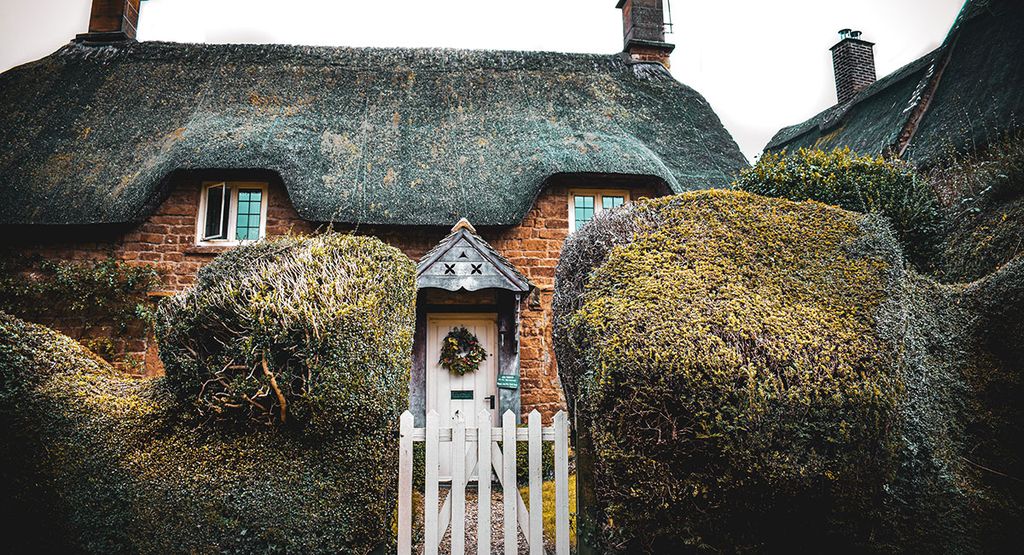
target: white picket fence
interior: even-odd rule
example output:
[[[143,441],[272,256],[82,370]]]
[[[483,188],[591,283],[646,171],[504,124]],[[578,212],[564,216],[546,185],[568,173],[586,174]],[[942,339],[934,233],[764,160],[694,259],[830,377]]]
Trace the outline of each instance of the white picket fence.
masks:
[[[433,410],[426,415],[426,428],[414,428],[412,413],[406,411],[400,418],[400,456],[398,530],[398,555],[409,555],[412,551],[413,442],[425,442],[424,531],[424,555],[436,555],[442,537],[451,525],[451,555],[463,555],[465,550],[465,490],[468,479],[478,469],[492,468],[503,489],[504,526],[504,554],[511,555],[518,553],[518,528],[526,539],[531,555],[544,554],[542,508],[542,441],[554,442],[556,531],[556,555],[569,555],[568,424],[567,414],[562,410],[556,414],[552,427],[542,428],[540,414],[535,410],[528,415],[528,429],[517,428],[515,415],[509,410],[503,414],[501,428],[492,427],[490,411],[482,410],[477,417],[478,427],[466,427],[463,419],[457,415],[451,419],[451,427],[440,427],[440,416]],[[491,482],[488,471],[480,471],[478,485],[477,554],[491,554]],[[528,442],[530,510],[526,507],[516,483],[516,441]],[[452,484],[439,511],[439,450],[451,448]],[[467,444],[477,447],[469,452]]]

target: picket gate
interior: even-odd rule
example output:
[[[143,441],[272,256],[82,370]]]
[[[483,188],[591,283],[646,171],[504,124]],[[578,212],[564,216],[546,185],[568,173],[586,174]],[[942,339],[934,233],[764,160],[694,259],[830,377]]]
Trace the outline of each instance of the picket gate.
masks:
[[[463,418],[457,414],[451,419],[450,426],[442,427],[439,416],[434,410],[426,414],[426,428],[415,428],[412,414],[408,410],[400,418],[400,436],[398,522],[398,555],[410,555],[412,551],[413,442],[425,442],[424,529],[424,555],[437,555],[440,540],[451,525],[451,555],[463,555],[465,550],[465,492],[467,480],[477,469],[468,467],[475,457],[478,468],[492,468],[500,484],[509,484],[503,496],[504,518],[504,555],[518,554],[518,531],[526,538],[530,555],[544,554],[542,508],[542,442],[553,441],[555,470],[555,555],[569,555],[568,424],[566,412],[558,411],[551,427],[541,428],[541,414],[535,410],[529,414],[527,429],[517,428],[515,414],[508,410],[503,414],[501,427],[492,427],[490,411],[482,410],[477,417],[478,427],[466,427]],[[491,479],[479,479],[478,486],[477,554],[491,554]],[[516,483],[516,442],[528,442],[530,510],[526,507]],[[449,448],[453,454],[466,452],[466,457],[452,456],[452,484],[439,510],[438,452]],[[467,449],[475,444],[474,458]],[[482,471],[481,477],[490,474]]]

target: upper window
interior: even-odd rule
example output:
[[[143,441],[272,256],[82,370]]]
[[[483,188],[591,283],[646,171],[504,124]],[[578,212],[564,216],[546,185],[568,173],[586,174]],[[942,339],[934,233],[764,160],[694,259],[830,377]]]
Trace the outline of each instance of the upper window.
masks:
[[[576,231],[593,219],[596,215],[604,210],[615,208],[629,201],[629,193],[625,190],[572,190],[569,196],[569,225],[570,231]]]
[[[218,182],[204,184],[199,208],[197,226],[197,244],[236,244],[241,242],[258,240],[264,237],[266,224],[267,188],[265,183],[245,183]]]

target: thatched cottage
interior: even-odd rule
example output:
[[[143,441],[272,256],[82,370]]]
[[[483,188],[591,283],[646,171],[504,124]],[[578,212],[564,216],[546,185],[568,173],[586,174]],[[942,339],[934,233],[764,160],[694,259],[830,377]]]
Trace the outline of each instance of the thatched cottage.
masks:
[[[669,74],[661,0],[621,0],[625,36],[623,53],[608,55],[520,52],[153,43],[135,41],[139,0],[94,0],[89,31],[49,56],[0,74],[0,218],[6,245],[15,256],[36,255],[68,261],[114,257],[159,269],[167,295],[190,286],[198,269],[232,246],[284,233],[333,229],[377,236],[420,261],[418,314],[411,396],[413,412],[482,408],[552,411],[563,405],[551,344],[553,275],[563,239],[600,212],[640,197],[725,185],[746,160],[705,99]],[[471,329],[489,354],[477,372],[458,377],[438,367],[438,344],[455,326]],[[146,359],[146,374],[161,372],[153,339],[139,335],[122,349]]]

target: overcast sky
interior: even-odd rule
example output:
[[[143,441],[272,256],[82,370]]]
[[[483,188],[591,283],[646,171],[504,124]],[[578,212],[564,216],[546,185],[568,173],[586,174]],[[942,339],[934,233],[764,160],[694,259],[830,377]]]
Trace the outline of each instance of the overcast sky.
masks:
[[[750,160],[755,158],[778,128],[804,120],[836,102],[829,47],[836,43],[838,30],[845,27],[862,30],[864,39],[875,42],[876,61],[880,78],[939,45],[964,0],[671,0],[675,31],[667,39],[678,46],[672,56],[673,76],[698,90],[707,98]],[[189,42],[240,42],[359,46],[440,47],[614,53],[622,47],[621,17],[612,0],[146,0],[141,11],[138,39]],[[91,0],[0,0],[0,71],[48,55],[87,28]]]

